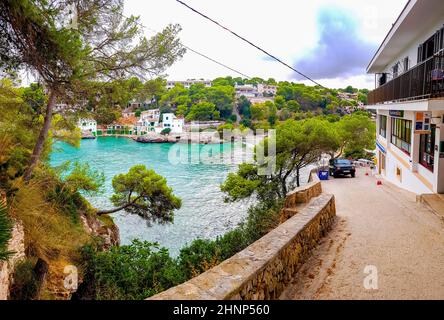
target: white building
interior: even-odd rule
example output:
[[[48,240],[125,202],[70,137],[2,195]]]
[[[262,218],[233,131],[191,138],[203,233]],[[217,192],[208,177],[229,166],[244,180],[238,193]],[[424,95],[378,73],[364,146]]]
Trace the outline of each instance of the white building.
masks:
[[[167,81],[167,83],[166,87],[168,90],[174,88],[174,87],[176,84],[180,84],[184,86],[187,90],[188,89],[194,84],[204,84],[205,87],[210,87],[212,86],[212,82],[210,80],[198,79],[189,79],[185,81]]]
[[[122,111],[122,117],[125,118],[135,117],[135,113],[132,108],[127,108]]]
[[[249,100],[251,104],[259,104],[264,103],[268,101],[270,102],[274,102],[274,98],[268,97],[248,97],[248,101]]]
[[[171,128],[171,133],[181,133],[183,132],[184,124],[184,118],[180,117],[176,117],[173,113],[165,113],[164,115],[163,113],[162,126],[162,130],[167,128]]]
[[[236,97],[239,97],[244,96],[248,98],[257,97],[259,96],[259,93],[257,87],[253,86],[255,85],[247,84],[241,85],[235,84],[235,87]]]
[[[137,122],[137,130],[140,132],[148,132],[155,131],[155,128],[159,126],[160,116],[160,110],[158,109],[152,109],[150,110],[142,111],[139,119]]]
[[[277,86],[275,85],[262,84],[258,84],[257,86],[257,90],[260,96],[275,96],[277,92]]]
[[[399,186],[418,194],[433,193],[444,193],[444,42],[444,0],[410,0],[405,7],[367,67],[367,72],[375,75],[375,84],[377,88],[369,94],[369,109],[377,110],[377,152],[378,170],[386,179]]]
[[[338,98],[342,99],[343,100],[354,101],[358,99],[358,93],[338,92]]]
[[[83,133],[95,135],[97,134],[97,124],[96,120],[92,119],[79,119],[77,126],[81,131]]]

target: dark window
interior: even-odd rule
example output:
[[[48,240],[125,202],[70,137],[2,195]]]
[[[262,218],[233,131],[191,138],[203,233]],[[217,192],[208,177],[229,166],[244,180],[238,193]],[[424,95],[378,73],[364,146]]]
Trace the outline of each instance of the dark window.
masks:
[[[444,26],[440,31],[440,44],[439,48],[440,50],[444,49]]]
[[[417,58],[418,63],[420,63],[426,60],[434,55],[437,51],[437,47],[435,44],[438,40],[436,35],[434,35],[431,37],[426,41],[418,47],[418,60]]]
[[[399,66],[398,63],[392,67],[393,73],[393,78],[396,78],[398,75],[399,70]]]
[[[429,134],[422,134],[420,140],[420,158],[419,160],[422,165],[428,169],[433,172],[434,168],[434,156],[435,150],[434,148],[435,144],[435,140],[436,126],[432,126],[431,129],[431,133]]]
[[[404,70],[402,71],[407,72],[409,69],[409,57],[405,57],[407,58],[404,58],[403,63],[403,68]]]
[[[392,118],[391,122],[392,126],[391,131],[391,143],[400,149],[410,155],[411,149],[412,125],[412,121],[396,118]]]
[[[387,120],[387,116],[381,115],[379,117],[379,125],[380,123],[379,130],[379,134],[385,138],[386,138]]]
[[[380,73],[379,82],[379,86],[380,86],[384,85],[387,81],[387,75],[386,73],[382,73],[381,75]]]
[[[418,64],[423,61],[423,46],[422,44],[418,46],[417,62]]]
[[[334,162],[335,164],[340,165],[352,165],[351,161],[346,159],[335,159]]]

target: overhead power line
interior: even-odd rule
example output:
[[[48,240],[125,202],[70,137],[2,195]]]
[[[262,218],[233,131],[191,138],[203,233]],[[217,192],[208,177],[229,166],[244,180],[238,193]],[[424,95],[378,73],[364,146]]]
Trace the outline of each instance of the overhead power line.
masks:
[[[271,54],[264,49],[245,38],[245,37],[241,36],[227,27],[224,26],[218,22],[201,12],[193,8],[184,2],[180,0],[176,0],[176,1],[197,14],[217,25],[223,29],[229,32],[238,38],[259,50],[278,62],[305,78],[315,84],[321,87],[326,89],[325,87],[313,79],[301,72],[297,70],[291,66],[275,56]]]
[[[198,51],[186,45],[182,42],[180,42],[181,45],[188,50],[206,59],[223,67],[244,77],[248,79],[251,79],[251,77],[229,66]],[[139,22],[135,22],[143,28],[148,30],[156,34],[159,32],[155,30],[146,26]],[[127,18],[129,18],[122,14],[121,15],[122,17]]]
[[[188,50],[192,51],[192,52],[205,58],[223,67],[241,75],[246,78],[250,79],[251,77],[244,74],[230,67],[203,54],[181,43],[183,47],[184,47]]]

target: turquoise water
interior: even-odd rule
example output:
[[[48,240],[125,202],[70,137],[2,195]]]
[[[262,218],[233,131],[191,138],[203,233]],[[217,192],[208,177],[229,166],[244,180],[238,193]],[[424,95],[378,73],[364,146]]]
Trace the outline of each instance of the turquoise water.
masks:
[[[222,194],[219,187],[229,172],[236,170],[237,164],[212,164],[207,161],[200,163],[185,161],[178,161],[177,157],[170,162],[171,154],[176,155],[175,148],[188,148],[188,145],[170,144],[141,144],[126,138],[100,137],[95,140],[82,140],[80,148],[76,148],[61,142],[55,143],[53,152],[51,156],[51,165],[56,166],[68,160],[73,161],[88,162],[92,168],[103,171],[106,177],[105,192],[99,195],[87,198],[96,208],[112,208],[109,198],[113,192],[111,184],[112,179],[116,174],[125,173],[134,165],[143,164],[165,177],[169,186],[173,188],[174,193],[182,198],[182,208],[175,212],[175,219],[173,224],[163,225],[154,224],[149,226],[140,217],[122,212],[113,214],[113,218],[119,227],[122,244],[127,244],[133,239],[138,239],[156,242],[170,249],[173,254],[177,254],[178,250],[186,244],[197,238],[214,238],[236,227],[246,216],[249,203],[245,202],[230,204],[224,203]],[[205,154],[210,154],[214,156],[231,154],[232,150],[231,144],[207,146],[192,145],[201,150],[206,150]]]

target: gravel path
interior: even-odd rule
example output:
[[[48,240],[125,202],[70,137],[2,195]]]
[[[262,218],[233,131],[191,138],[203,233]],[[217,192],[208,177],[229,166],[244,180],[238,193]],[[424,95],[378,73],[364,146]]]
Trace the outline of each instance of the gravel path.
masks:
[[[415,196],[384,181],[382,186],[377,186],[377,178],[365,175],[365,170],[359,170],[356,179],[346,178],[335,179],[323,183],[323,191],[335,195],[338,219],[333,229],[323,241],[282,295],[280,299],[444,299],[444,222],[436,216],[424,205],[416,203]],[[375,266],[366,271],[373,275],[377,274],[377,289],[366,289],[363,283],[368,283],[368,274],[364,273],[366,266]]]

